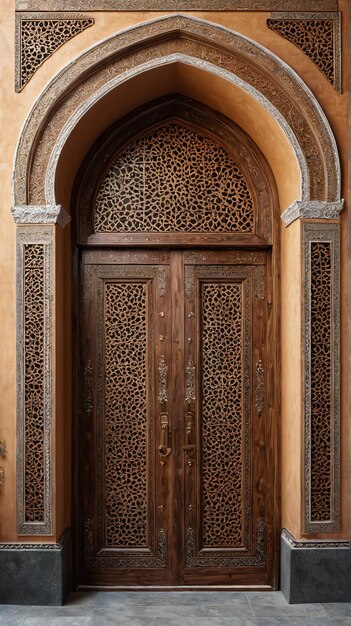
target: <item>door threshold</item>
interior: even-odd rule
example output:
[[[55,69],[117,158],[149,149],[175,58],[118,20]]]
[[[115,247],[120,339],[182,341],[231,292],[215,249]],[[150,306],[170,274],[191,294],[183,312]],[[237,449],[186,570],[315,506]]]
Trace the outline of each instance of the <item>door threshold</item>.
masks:
[[[271,585],[197,585],[199,586],[193,585],[161,585],[130,586],[124,585],[77,585],[77,591],[145,591],[224,591],[222,592],[229,591],[275,591]]]

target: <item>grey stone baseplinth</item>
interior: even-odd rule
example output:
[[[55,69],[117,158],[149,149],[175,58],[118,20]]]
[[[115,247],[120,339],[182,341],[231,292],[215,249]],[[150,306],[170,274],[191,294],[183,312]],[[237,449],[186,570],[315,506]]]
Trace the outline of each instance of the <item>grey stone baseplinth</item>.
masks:
[[[296,541],[289,532],[283,529],[281,539],[281,590],[289,603],[351,602],[351,544],[347,541],[332,540]]]
[[[0,544],[0,604],[47,605],[62,605],[70,588],[71,582],[71,547],[70,534],[67,530],[57,544],[22,544],[18,543],[8,544]]]

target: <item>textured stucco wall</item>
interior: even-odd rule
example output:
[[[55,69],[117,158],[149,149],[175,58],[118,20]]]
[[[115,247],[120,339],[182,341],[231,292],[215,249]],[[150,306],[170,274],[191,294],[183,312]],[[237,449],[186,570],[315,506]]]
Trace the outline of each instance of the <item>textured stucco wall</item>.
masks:
[[[6,459],[1,462],[5,469],[5,482],[0,491],[0,542],[17,540],[15,517],[16,374],[15,365],[16,336],[15,331],[15,225],[9,210],[13,204],[11,182],[16,145],[24,122],[34,102],[48,82],[69,62],[98,41],[134,24],[157,17],[158,13],[94,13],[95,25],[62,46],[37,72],[20,94],[16,94],[14,88],[14,61],[15,21],[13,0],[3,0],[1,21],[0,108],[1,146],[0,169],[0,267],[1,287],[0,310],[0,436],[6,439],[8,452]],[[282,344],[285,348],[282,364],[282,479],[283,485],[282,522],[297,538],[301,535],[299,498],[293,496],[301,491],[301,460],[298,452],[301,433],[300,389],[298,385],[300,322],[298,270],[300,261],[299,240],[299,225],[283,231],[282,286],[283,313]],[[275,124],[243,99],[239,99],[234,87],[226,90],[212,78],[207,81],[190,68],[177,70],[161,82],[157,74],[144,83],[138,97],[145,101],[167,92],[178,90],[210,105],[227,114],[252,135],[264,153],[275,175],[282,209],[296,198],[299,181],[291,151]],[[343,177],[343,196],[346,196],[346,175],[348,163],[347,140],[347,111],[346,54],[344,49],[343,70],[344,92],[338,94],[301,50],[266,27],[267,13],[193,12],[195,16],[226,26],[255,40],[279,56],[299,74],[319,101],[335,134],[341,157]],[[56,243],[64,249],[62,266],[58,268],[57,290],[66,293],[58,317],[57,357],[63,368],[57,379],[57,392],[60,396],[57,425],[57,445],[60,450],[64,447],[64,461],[57,465],[56,518],[55,537],[59,536],[70,521],[70,425],[71,403],[70,378],[70,289],[69,236],[68,231]],[[341,536],[347,536],[348,493],[347,394],[348,382],[346,328],[347,314],[347,205],[342,216],[342,387],[342,487],[343,515]],[[67,147],[67,167],[63,166],[59,171],[58,185],[63,203],[68,205],[72,176],[84,153],[96,137],[98,125],[94,127],[89,119],[79,128],[79,136],[73,136],[77,143]],[[135,105],[135,92],[126,90],[124,101],[120,103],[121,114]],[[106,108],[101,124],[106,127],[117,113],[112,99],[110,109]],[[344,47],[346,44],[347,0],[342,0]]]

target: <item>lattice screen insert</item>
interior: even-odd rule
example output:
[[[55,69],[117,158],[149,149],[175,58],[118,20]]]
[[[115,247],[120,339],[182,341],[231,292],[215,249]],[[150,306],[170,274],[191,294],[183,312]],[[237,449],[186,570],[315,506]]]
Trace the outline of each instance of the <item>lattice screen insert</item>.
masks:
[[[254,231],[254,214],[253,199],[242,172],[231,156],[220,145],[190,129],[174,124],[169,124],[130,144],[113,162],[104,178],[97,194],[94,221],[95,232],[234,232],[250,233]]]
[[[311,521],[327,521],[331,518],[332,479],[331,446],[332,431],[330,418],[332,401],[331,394],[332,367],[331,314],[331,289],[332,271],[331,248],[330,242],[317,241],[311,243],[311,418]]]
[[[228,547],[241,544],[243,527],[243,505],[242,496],[243,464],[242,385],[242,297],[241,286],[233,283],[209,283],[202,286],[202,462],[203,542],[206,547]]]
[[[147,546],[147,469],[146,465],[147,451],[147,404],[146,389],[147,383],[146,362],[147,340],[147,296],[145,287],[142,283],[128,284],[111,283],[105,286],[105,429],[105,477],[106,541],[108,546],[130,547]]]

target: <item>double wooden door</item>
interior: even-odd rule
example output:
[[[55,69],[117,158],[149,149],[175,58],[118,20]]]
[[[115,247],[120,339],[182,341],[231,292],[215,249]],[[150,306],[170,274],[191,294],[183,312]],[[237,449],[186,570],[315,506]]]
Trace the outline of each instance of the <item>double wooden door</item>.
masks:
[[[270,375],[267,370],[270,323],[267,295],[270,289],[265,251],[147,251],[87,250],[82,257],[80,316],[80,358],[82,363],[79,384],[77,529],[78,533],[78,584],[83,585],[189,585],[230,585],[257,586],[274,584],[273,498],[272,413],[270,409]]]

